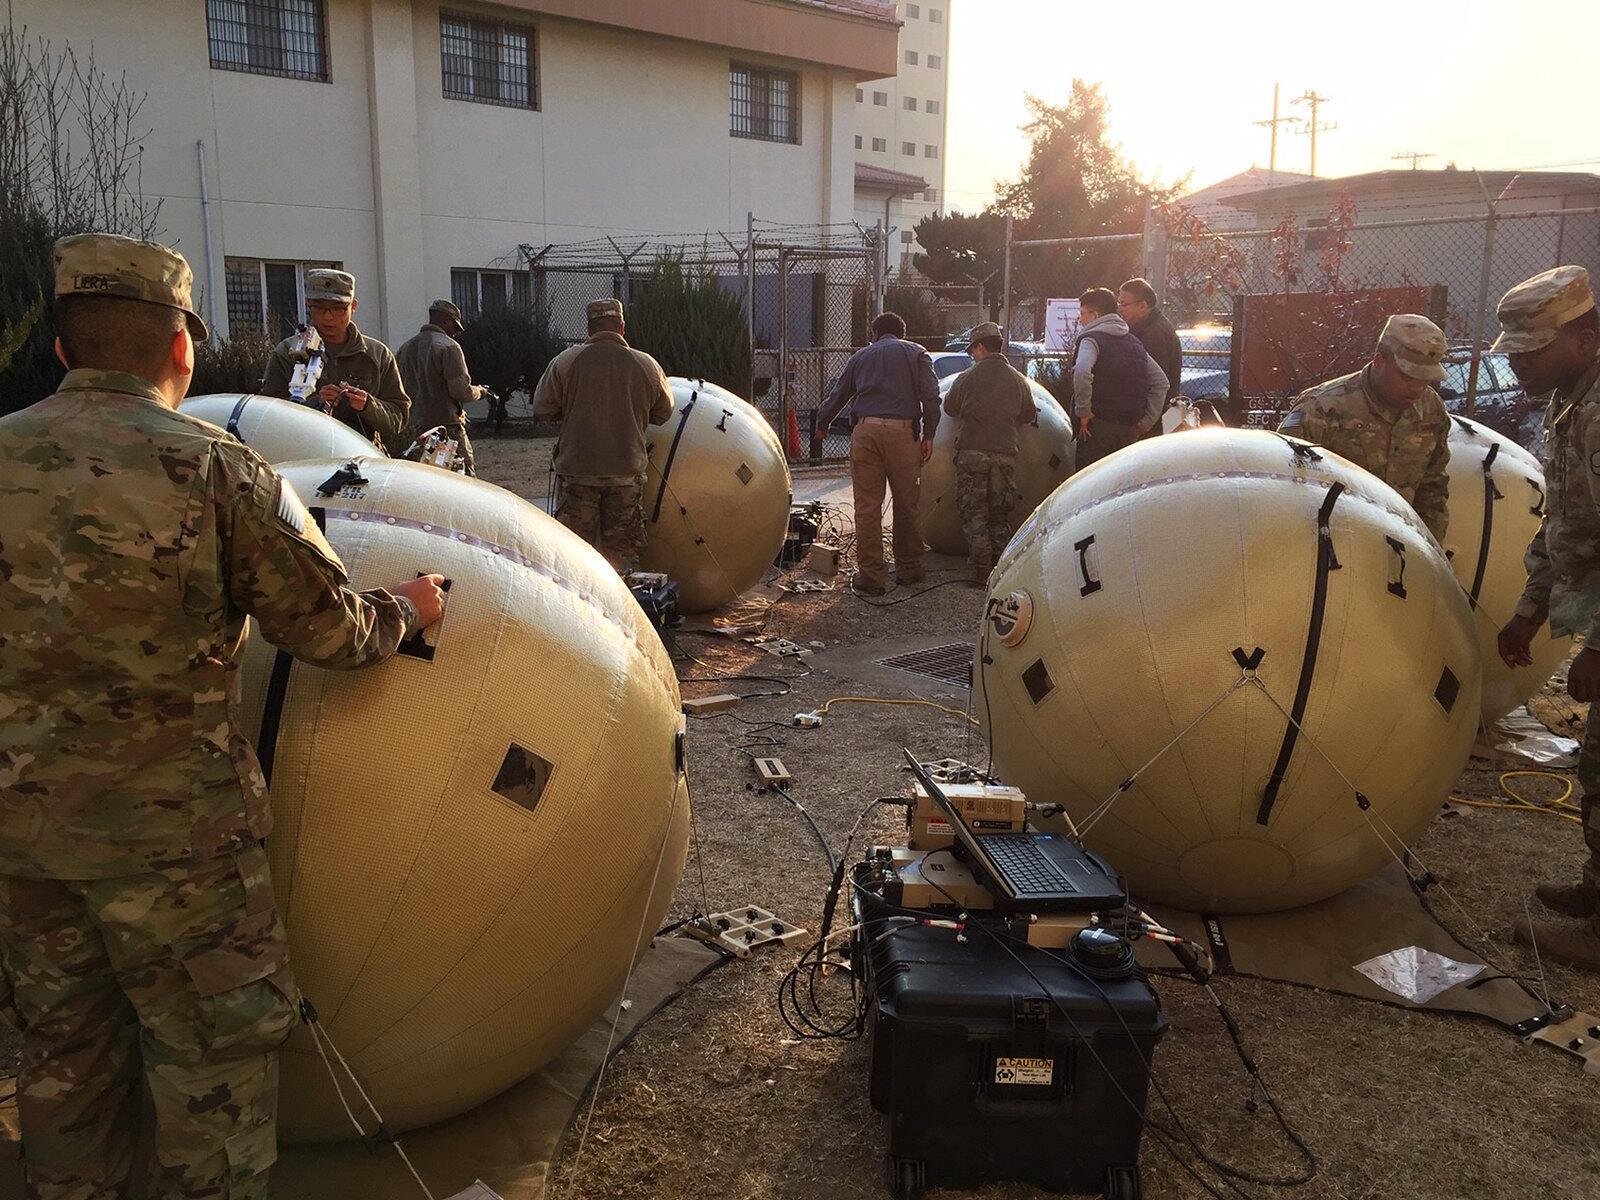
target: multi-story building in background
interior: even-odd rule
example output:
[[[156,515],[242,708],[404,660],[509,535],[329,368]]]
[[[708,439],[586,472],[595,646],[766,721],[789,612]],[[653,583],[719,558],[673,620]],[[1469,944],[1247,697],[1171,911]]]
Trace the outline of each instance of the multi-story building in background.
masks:
[[[391,340],[410,335],[423,318],[429,297],[452,294],[467,310],[528,297],[531,282],[520,247],[747,227],[747,216],[800,225],[846,224],[854,216],[856,86],[895,70],[900,32],[891,0],[502,0],[123,0],[113,3],[11,0],[14,26],[85,56],[144,96],[141,188],[162,203],[159,235],[182,251],[195,267],[202,311],[221,334],[247,326],[276,335],[302,316],[306,267],[334,263],[357,274],[362,328]],[[910,24],[924,82],[904,93],[943,98],[942,66],[928,66],[917,35],[930,27],[925,10]],[[921,112],[916,143],[942,155],[941,114]]]
[[[860,84],[855,88],[856,220],[867,228],[880,220],[891,231],[887,267],[895,274],[911,270],[911,256],[922,249],[914,237],[914,226],[924,217],[943,210],[947,152],[950,9],[955,0],[900,0],[893,6],[901,20],[897,74]]]

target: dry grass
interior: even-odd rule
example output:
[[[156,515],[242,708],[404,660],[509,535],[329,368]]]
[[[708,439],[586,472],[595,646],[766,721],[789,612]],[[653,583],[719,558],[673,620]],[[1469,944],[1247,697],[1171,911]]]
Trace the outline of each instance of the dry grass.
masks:
[[[1294,1196],[1356,1200],[1558,1197],[1590,1200],[1600,1192],[1600,1113],[1595,1082],[1552,1048],[1522,1045],[1494,1025],[1390,1008],[1327,993],[1236,978],[1218,982],[1287,1114],[1318,1154],[1322,1171]],[[564,1200],[622,1196],[796,1198],[884,1197],[885,1122],[866,1102],[866,1043],[796,1042],[778,1017],[774,992],[794,955],[768,952],[720,970],[654,1020],[609,1068],[582,1156],[570,1137],[553,1192]],[[697,839],[674,909],[675,916],[756,901],[816,930],[827,880],[821,853],[799,815],[776,796],[750,790],[751,721],[785,720],[859,684],[831,670],[825,657],[813,674],[791,680],[786,696],[748,701],[726,716],[689,722]],[[962,720],[926,709],[841,706],[819,730],[771,729],[781,744],[757,750],[782,757],[796,777],[793,790],[837,849],[867,799],[901,792],[898,746],[982,754]],[[1532,975],[1536,964],[1505,936],[1534,881],[1576,874],[1583,849],[1577,827],[1547,818],[1468,809],[1434,824],[1416,848],[1477,923],[1500,942],[1504,965]],[[1247,1081],[1208,1002],[1190,984],[1160,984],[1172,1028],[1157,1054],[1157,1075],[1194,1133],[1215,1153],[1262,1173],[1290,1171],[1294,1165],[1266,1113],[1246,1111]],[[859,646],[861,659],[881,657],[869,642],[917,636],[968,640],[979,619],[979,592],[957,584],[884,609],[840,593],[790,597],[775,607],[768,629],[797,641]],[[743,644],[687,634],[680,639],[702,664],[682,663],[683,676],[799,673]],[[1147,1196],[1188,1198],[1204,1195],[1148,1137],[1142,1162]],[[1600,1012],[1600,977],[1545,965],[1550,991],[1578,1008]],[[528,494],[531,483],[501,451],[518,443],[486,441],[479,453],[483,475]],[[904,829],[898,810],[881,809],[864,822],[856,846],[895,839]],[[1573,706],[1548,692],[1534,708],[1557,728],[1572,732]],[[1496,774],[1473,768],[1461,778],[1462,795],[1493,796]],[[685,695],[778,689],[747,681],[684,685]],[[976,1194],[995,1200],[1043,1195],[1026,1186],[994,1185]],[[953,577],[958,563],[933,558],[931,582]],[[910,675],[891,695],[936,694]]]

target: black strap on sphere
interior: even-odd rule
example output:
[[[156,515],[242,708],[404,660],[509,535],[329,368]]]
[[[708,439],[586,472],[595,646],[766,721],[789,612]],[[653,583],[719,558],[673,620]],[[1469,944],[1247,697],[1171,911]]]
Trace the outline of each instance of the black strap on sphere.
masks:
[[[1263,794],[1257,816],[1257,824],[1267,825],[1292,758],[1309,698],[1325,615],[1329,573],[1340,568],[1332,542],[1330,525],[1333,509],[1344,488],[1343,483],[1335,482],[1330,486],[1317,515],[1318,536],[1316,574],[1313,598],[1300,676],[1289,720],[1276,762]]]

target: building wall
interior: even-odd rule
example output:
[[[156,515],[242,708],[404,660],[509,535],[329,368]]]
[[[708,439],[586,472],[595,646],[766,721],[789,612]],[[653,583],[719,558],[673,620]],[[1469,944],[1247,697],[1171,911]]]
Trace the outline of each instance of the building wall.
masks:
[[[947,142],[950,8],[957,0],[897,0],[896,10],[903,22],[900,35],[900,69],[896,77],[865,82],[855,88],[855,134],[861,144],[854,152],[858,161],[920,176],[930,183],[930,193],[896,198],[891,203],[891,251],[888,265],[894,272],[910,268],[910,255],[922,247],[904,238],[921,218],[943,210]],[[882,196],[859,195],[855,219],[869,225],[883,216]],[[928,65],[930,54],[941,61],[937,69]],[[903,154],[905,142],[914,145],[915,154]],[[874,138],[882,141],[884,150],[873,150]],[[915,66],[907,61],[908,53],[917,55]],[[886,100],[881,106],[873,102],[880,93]],[[929,158],[928,147],[934,147],[937,157]],[[907,108],[908,101],[915,101],[916,111]],[[928,111],[931,100],[938,111]]]
[[[186,254],[224,332],[223,260],[228,257],[340,262],[358,276],[361,327],[390,341],[410,336],[429,297],[451,294],[451,268],[516,267],[517,247],[640,233],[744,230],[748,211],[765,220],[799,223],[844,222],[853,211],[853,73],[576,20],[466,2],[447,7],[537,27],[539,111],[443,98],[438,3],[427,0],[327,0],[328,82],[288,79],[210,67],[205,0],[14,0],[14,23],[82,54],[93,48],[98,68],[145,92],[143,188],[162,200],[161,236]],[[792,69],[800,76],[800,145],[730,137],[729,64],[735,60]],[[211,208],[212,263],[206,264],[197,143],[204,143]],[[757,15],[771,5],[747,0]]]

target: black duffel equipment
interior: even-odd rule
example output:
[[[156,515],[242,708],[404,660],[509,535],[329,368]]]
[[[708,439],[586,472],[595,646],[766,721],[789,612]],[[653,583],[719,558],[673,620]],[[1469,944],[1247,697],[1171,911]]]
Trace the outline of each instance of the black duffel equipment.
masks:
[[[821,501],[812,501],[804,505],[791,507],[785,540],[773,565],[780,567],[794,566],[803,561],[815,541],[823,518]]]

